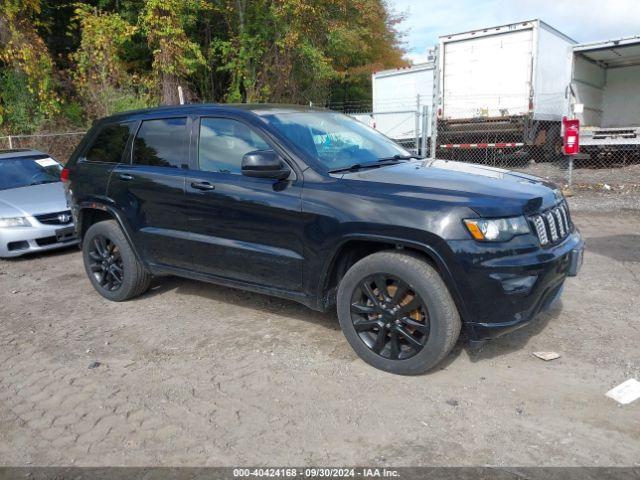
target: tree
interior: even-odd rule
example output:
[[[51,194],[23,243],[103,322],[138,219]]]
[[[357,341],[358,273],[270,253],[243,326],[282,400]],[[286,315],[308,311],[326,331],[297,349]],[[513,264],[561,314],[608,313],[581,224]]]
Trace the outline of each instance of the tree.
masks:
[[[77,91],[85,106],[86,112],[90,118],[98,118],[123,110],[144,106],[145,102],[138,93],[143,89],[134,85],[144,84],[144,80],[137,75],[130,75],[123,59],[125,46],[136,32],[137,28],[126,21],[117,13],[103,13],[87,5],[78,4],[74,19],[78,24],[81,34],[80,46],[71,56],[75,64],[71,74]]]
[[[125,109],[178,102],[178,86],[182,86],[187,101],[314,103],[365,101],[370,98],[370,71],[404,65],[399,36],[395,28],[399,19],[390,13],[384,0],[3,0],[0,6],[0,118],[11,131],[35,130],[46,120],[59,121],[64,116],[90,120]]]
[[[54,65],[45,44],[36,31],[41,5],[40,0],[5,0],[0,7],[0,66],[2,70],[3,94],[0,98],[0,125],[8,119],[10,124],[13,113],[23,111],[22,119],[20,126],[22,130],[33,130],[46,118],[59,112],[60,100],[56,92],[56,82],[54,76]],[[32,106],[27,106],[25,110],[16,106],[25,105],[26,93],[36,99]],[[10,84],[17,88],[15,96],[7,97],[11,90],[7,88]],[[18,85],[23,77],[24,85]]]
[[[188,37],[186,29],[195,23],[199,14],[207,9],[207,4],[196,0],[147,0],[140,21],[140,25],[147,37],[147,41],[153,55],[152,73],[159,87],[161,103],[166,104],[178,104],[178,85],[182,86],[188,95],[188,77],[206,63],[199,45]]]

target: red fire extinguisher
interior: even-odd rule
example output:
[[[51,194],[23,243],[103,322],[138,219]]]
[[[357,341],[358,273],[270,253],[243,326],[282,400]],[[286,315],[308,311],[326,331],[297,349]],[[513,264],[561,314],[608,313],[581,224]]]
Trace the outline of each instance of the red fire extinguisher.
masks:
[[[563,117],[563,150],[565,155],[575,155],[579,154],[579,119],[567,119],[567,117]]]

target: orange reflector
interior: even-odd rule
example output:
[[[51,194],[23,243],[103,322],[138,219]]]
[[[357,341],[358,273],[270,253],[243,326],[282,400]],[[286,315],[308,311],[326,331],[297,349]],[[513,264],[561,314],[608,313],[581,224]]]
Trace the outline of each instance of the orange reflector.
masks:
[[[474,238],[474,239],[479,240],[483,240],[485,239],[484,235],[474,220],[464,220],[464,222],[469,231]]]

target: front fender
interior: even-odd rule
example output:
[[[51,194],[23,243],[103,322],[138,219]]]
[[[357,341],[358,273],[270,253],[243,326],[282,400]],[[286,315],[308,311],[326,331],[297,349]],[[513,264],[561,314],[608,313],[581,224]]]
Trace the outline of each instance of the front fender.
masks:
[[[336,244],[323,267],[321,276],[323,280],[318,297],[322,298],[327,288],[330,275],[341,253],[349,242],[358,241],[374,242],[394,245],[399,249],[405,249],[419,252],[427,256],[437,267],[455,302],[463,321],[470,318],[461,294],[461,287],[457,278],[461,278],[458,271],[454,271],[457,267],[453,253],[445,241],[436,237],[432,238],[428,242],[424,242],[393,236],[354,233],[345,236]]]

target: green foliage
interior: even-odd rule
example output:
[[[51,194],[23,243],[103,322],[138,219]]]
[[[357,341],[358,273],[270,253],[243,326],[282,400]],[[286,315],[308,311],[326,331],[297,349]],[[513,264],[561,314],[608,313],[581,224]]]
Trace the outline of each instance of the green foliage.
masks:
[[[153,55],[152,73],[161,92],[163,103],[176,103],[177,95],[177,88],[182,81],[206,63],[199,44],[188,38],[186,30],[196,22],[199,13],[204,11],[207,4],[196,0],[146,0],[140,22],[141,27],[146,36]]]
[[[92,117],[100,117],[114,113],[122,102],[121,96],[128,97],[134,88],[133,81],[136,78],[127,72],[127,66],[123,60],[125,46],[136,32],[136,28],[128,23],[118,13],[103,13],[95,11],[86,5],[78,4],[75,13],[75,20],[78,24],[81,31],[80,47],[72,55],[75,65],[71,73],[78,93],[86,108],[88,114]]]
[[[146,108],[151,106],[145,97],[139,95],[134,92],[130,92],[119,90],[111,93],[110,94],[107,100],[110,106],[111,112],[113,114],[126,111]]]
[[[60,115],[66,122],[75,127],[81,127],[85,126],[85,112],[81,104],[77,100],[73,100],[68,103],[62,104],[60,110]]]
[[[0,128],[3,134],[27,133],[31,133],[37,130],[43,120],[43,112],[40,110],[38,101],[36,97],[32,95],[26,87],[27,81],[25,74],[6,68],[0,71],[0,110],[1,114],[0,123]]]
[[[56,80],[54,76],[54,64],[43,41],[37,32],[35,27],[39,24],[40,0],[5,0],[0,6],[0,65],[17,75],[21,75],[27,92],[36,97],[37,105],[36,109],[28,109],[31,113],[32,117],[29,123],[34,124],[38,123],[42,116],[48,117],[58,113],[60,102],[56,92]],[[19,110],[23,112],[28,111],[5,104],[0,111],[0,116],[4,118]]]
[[[34,131],[45,122],[49,125],[57,120],[66,125],[84,125],[99,117],[120,111],[178,102],[178,86],[182,87],[188,101],[326,103],[332,100],[353,101],[370,97],[370,71],[404,65],[395,26],[399,19],[389,14],[383,0],[4,0],[0,5],[0,119],[3,130],[15,132]]]

